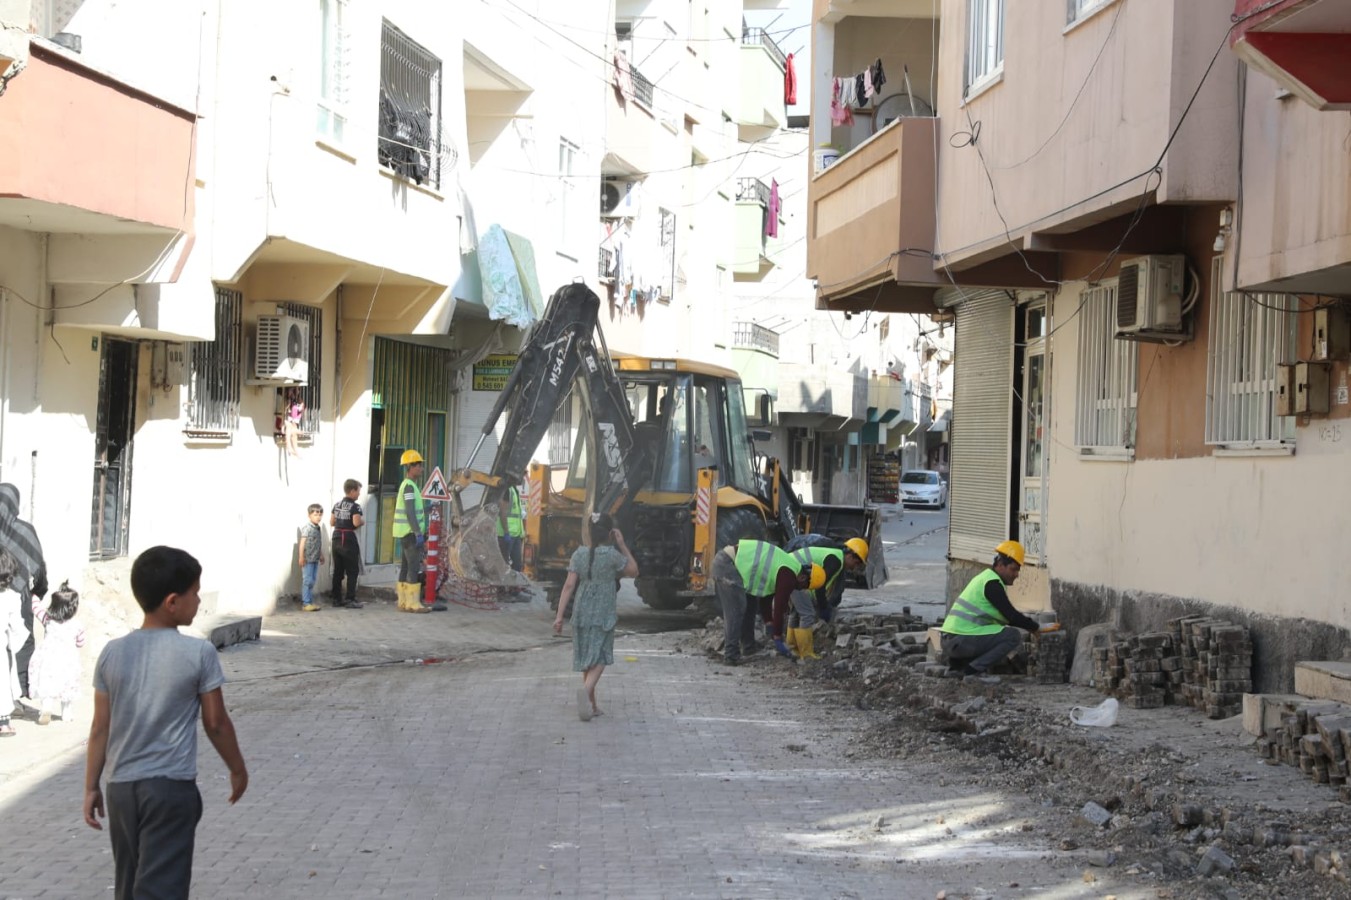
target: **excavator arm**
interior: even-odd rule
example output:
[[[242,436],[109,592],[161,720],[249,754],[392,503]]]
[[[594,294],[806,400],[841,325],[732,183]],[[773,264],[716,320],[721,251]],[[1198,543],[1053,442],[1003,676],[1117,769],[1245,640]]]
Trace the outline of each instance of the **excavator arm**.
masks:
[[[647,475],[651,463],[646,449],[635,451],[634,422],[598,326],[600,298],[584,284],[572,283],[552,294],[544,315],[527,337],[514,368],[481,429],[481,434],[467,465],[452,475],[453,534],[448,555],[455,572],[471,580],[500,583],[510,580],[510,570],[497,549],[496,532],[499,499],[510,486],[521,483],[532,456],[546,435],[555,414],[576,386],[592,427],[588,473],[588,513],[598,509],[613,512],[627,503]],[[504,411],[508,414],[491,467],[485,472],[472,469],[473,461],[489,435],[493,433]],[[466,515],[459,494],[474,483],[485,487],[481,505]]]

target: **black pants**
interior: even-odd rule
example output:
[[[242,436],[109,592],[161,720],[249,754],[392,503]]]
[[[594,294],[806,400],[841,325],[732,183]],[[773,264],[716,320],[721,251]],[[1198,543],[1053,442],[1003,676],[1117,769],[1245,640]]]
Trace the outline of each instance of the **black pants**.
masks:
[[[200,793],[195,782],[152,778],[138,781],[108,784],[106,790],[107,815],[115,867],[115,900],[170,900],[189,897],[196,829],[203,807]]]
[[[28,630],[28,636],[25,642],[15,655],[14,659],[20,688],[20,696],[29,696],[29,685],[28,670],[30,661],[35,649],[34,618],[32,607],[32,595],[26,588],[19,591],[22,600],[21,609],[23,621]],[[0,711],[0,715],[9,715],[9,710]]]
[[[355,601],[360,565],[360,549],[355,533],[347,531],[335,531],[331,547],[333,566],[331,594],[335,600],[342,596],[344,577],[347,583],[345,600]]]

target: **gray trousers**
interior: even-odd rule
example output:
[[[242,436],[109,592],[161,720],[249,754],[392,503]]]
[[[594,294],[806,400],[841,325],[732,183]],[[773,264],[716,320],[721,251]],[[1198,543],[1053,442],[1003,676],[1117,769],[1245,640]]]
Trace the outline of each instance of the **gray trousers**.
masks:
[[[818,615],[813,592],[806,590],[795,590],[791,595],[792,607],[798,618],[798,623],[796,627],[805,628],[811,628],[815,625]]]
[[[424,546],[418,544],[416,535],[411,533],[400,537],[400,546],[401,554],[398,581],[406,583],[418,582],[422,578]]]
[[[107,815],[115,867],[115,900],[175,900],[189,897],[196,828],[204,808],[196,782],[156,778],[133,782],[109,783],[106,788]]]
[[[978,673],[983,673],[1022,646],[1022,631],[1012,626],[1005,626],[1001,631],[983,635],[961,635],[944,633],[941,638],[942,648],[948,659],[949,668],[955,668],[964,665]]]
[[[743,646],[748,647],[754,644],[755,632],[755,607],[747,596],[742,578],[733,559],[720,550],[715,554],[710,573],[714,583],[715,594],[719,600],[724,620],[724,659],[732,663],[740,659]]]

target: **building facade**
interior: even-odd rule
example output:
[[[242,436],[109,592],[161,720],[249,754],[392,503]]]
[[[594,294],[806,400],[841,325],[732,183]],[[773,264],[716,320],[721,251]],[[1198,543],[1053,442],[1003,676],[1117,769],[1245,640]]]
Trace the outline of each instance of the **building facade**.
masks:
[[[814,66],[814,109],[829,112],[837,78],[870,64],[876,46],[907,48],[886,59],[887,89],[858,116],[814,137],[845,152],[812,182],[809,257],[823,308],[933,311],[956,320],[949,592],[955,594],[1005,537],[1023,540],[1031,558],[1014,598],[1026,607],[1053,607],[1072,628],[1101,620],[1147,631],[1182,613],[1204,611],[1245,623],[1253,629],[1259,690],[1289,688],[1295,658],[1339,658],[1349,639],[1331,567],[1271,565],[1332,539],[1335,510],[1314,495],[1337,490],[1346,470],[1338,421],[1347,415],[1344,298],[1351,294],[1345,126],[1334,114],[1344,80],[1313,51],[1347,29],[1336,3],[1045,1],[1017,5],[995,0],[862,6],[818,0],[814,46],[832,51],[830,67]],[[1306,68],[1290,76],[1277,48],[1295,42]]]

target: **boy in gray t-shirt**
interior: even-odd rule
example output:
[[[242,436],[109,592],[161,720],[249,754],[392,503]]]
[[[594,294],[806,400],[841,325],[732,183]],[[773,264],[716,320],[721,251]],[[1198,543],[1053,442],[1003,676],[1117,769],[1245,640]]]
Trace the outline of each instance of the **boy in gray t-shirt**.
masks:
[[[198,610],[201,568],[196,558],[178,549],[158,545],[143,552],[132,565],[131,588],[145,615],[140,629],[110,642],[99,657],[94,675],[95,707],[88,745],[83,813],[87,825],[100,831],[105,810],[100,778],[108,765],[107,815],[114,859],[117,900],[142,896],[188,897],[196,826],[202,812],[201,795],[196,786],[197,724],[199,712],[208,737],[230,771],[231,805],[238,800],[247,789],[248,775],[220,689],[224,679],[215,647],[209,642],[178,633],[178,626],[191,624]]]

